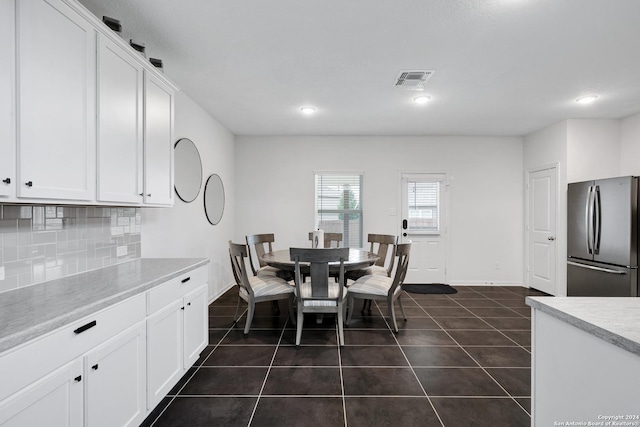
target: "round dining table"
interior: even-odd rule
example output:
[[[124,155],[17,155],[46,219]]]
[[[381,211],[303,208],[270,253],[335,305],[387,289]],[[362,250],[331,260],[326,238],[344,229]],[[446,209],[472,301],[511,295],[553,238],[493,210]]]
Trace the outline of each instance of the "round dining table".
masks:
[[[364,268],[373,265],[380,257],[376,254],[364,249],[359,249],[349,248],[349,259],[344,262],[344,270],[349,271]],[[290,252],[287,248],[286,250],[279,250],[267,253],[262,256],[262,260],[268,265],[282,270],[295,271],[295,261],[291,260]],[[329,263],[330,274],[337,274],[339,269],[339,262]],[[302,262],[300,264],[302,269],[306,268],[308,271],[308,263]]]

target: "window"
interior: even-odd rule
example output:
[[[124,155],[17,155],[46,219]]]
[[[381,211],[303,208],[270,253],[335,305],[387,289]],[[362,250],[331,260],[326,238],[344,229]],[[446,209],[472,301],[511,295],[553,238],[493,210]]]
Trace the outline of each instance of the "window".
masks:
[[[363,244],[363,234],[362,185],[363,177],[362,173],[352,172],[342,172],[338,173],[322,172],[315,175],[316,200],[315,219],[315,228],[328,232],[343,233],[343,241],[341,247],[361,248]]]
[[[436,234],[440,233],[440,215],[439,211],[440,203],[441,180],[418,180],[408,179],[406,183],[407,198],[408,204],[408,230],[413,233],[428,234]]]

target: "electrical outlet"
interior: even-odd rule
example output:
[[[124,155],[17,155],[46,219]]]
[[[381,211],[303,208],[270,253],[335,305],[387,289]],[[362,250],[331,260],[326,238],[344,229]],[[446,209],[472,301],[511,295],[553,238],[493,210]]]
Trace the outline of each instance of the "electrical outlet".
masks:
[[[495,268],[496,270],[500,270],[500,263],[498,262],[495,263]]]
[[[128,249],[127,251],[127,246],[119,246],[117,247],[117,251],[116,253],[117,257],[122,257],[127,255]]]

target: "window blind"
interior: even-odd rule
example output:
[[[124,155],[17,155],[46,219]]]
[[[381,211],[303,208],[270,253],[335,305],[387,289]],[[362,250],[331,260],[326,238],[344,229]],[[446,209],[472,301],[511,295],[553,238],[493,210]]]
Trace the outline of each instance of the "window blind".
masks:
[[[343,241],[340,247],[348,247],[361,248],[363,243],[363,230],[362,191],[362,174],[317,173],[315,177],[316,193],[316,210],[315,227],[326,232],[335,232],[343,234]]]
[[[431,182],[409,181],[407,186],[408,196],[408,229],[413,232],[440,233],[440,217],[439,213],[440,195],[440,181]]]

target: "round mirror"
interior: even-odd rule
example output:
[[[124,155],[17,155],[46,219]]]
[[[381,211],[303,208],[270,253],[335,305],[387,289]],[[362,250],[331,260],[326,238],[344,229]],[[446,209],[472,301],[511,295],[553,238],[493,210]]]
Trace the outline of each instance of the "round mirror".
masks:
[[[202,165],[200,156],[197,148],[191,140],[186,138],[182,138],[175,143],[174,150],[174,164],[175,184],[174,186],[176,193],[181,200],[188,203],[196,199],[200,191],[202,180]]]
[[[213,225],[215,225],[219,223],[223,215],[225,203],[225,198],[224,187],[221,178],[216,174],[210,175],[205,184],[204,195],[204,203],[205,213],[209,222]]]

